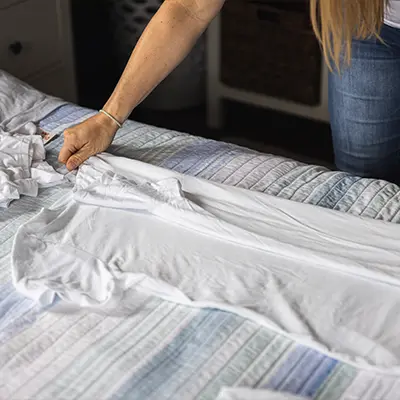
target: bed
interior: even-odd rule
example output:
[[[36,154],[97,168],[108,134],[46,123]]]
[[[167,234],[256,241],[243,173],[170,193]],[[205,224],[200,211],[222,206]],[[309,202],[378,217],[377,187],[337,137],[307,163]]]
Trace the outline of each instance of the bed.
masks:
[[[41,309],[15,291],[10,277],[10,252],[16,230],[42,208],[50,205],[70,189],[69,184],[42,189],[37,198],[22,197],[6,210],[0,211],[0,398],[5,399],[174,399],[217,399],[222,387],[245,387],[268,389],[300,395],[307,399],[365,399],[394,400],[399,398],[400,382],[393,377],[376,375],[328,357],[235,315],[217,310],[198,310],[155,299],[141,305],[140,312],[126,316],[104,315],[83,311],[79,313],[60,313],[55,309]],[[400,190],[398,186],[384,181],[357,178],[341,172],[332,172],[322,167],[302,164],[295,161],[261,153],[236,146],[128,121],[118,134],[109,152],[116,155],[132,158],[187,174],[284,198],[350,213],[398,223],[400,218]],[[94,111],[66,103],[39,121],[40,127],[49,132],[62,133],[64,129],[89,117]],[[58,169],[57,155],[62,143],[61,135],[47,145],[47,160]]]

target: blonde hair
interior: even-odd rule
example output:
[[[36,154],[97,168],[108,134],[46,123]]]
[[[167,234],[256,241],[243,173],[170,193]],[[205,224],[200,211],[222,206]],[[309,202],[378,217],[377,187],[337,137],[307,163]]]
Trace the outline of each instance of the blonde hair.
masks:
[[[349,65],[351,58],[352,42],[352,38],[365,39],[369,37],[375,37],[380,40],[379,34],[381,26],[383,22],[385,8],[389,0],[310,0],[311,21],[316,35],[321,44],[326,61],[331,69],[333,63],[336,68],[340,70],[342,55],[344,55],[344,61]]]

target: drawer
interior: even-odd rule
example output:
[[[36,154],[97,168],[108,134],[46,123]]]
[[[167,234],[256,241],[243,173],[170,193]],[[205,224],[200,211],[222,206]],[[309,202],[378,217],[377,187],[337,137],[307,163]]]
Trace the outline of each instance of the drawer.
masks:
[[[0,42],[0,68],[22,79],[23,79],[60,60],[59,47],[59,36],[57,6],[58,1],[54,0],[29,0],[4,9],[0,9],[0,25],[1,29]]]

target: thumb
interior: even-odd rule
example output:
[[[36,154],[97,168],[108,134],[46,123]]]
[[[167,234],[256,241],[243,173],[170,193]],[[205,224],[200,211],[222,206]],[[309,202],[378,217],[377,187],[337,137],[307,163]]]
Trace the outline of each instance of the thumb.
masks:
[[[83,147],[69,158],[66,164],[68,170],[71,171],[77,168],[90,157],[93,155],[89,150],[88,148]]]

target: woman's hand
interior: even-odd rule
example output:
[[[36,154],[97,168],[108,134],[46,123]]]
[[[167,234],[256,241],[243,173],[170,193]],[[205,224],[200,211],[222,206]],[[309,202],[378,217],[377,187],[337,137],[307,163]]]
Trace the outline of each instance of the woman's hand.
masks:
[[[75,169],[90,157],[102,152],[108,148],[112,142],[118,127],[113,120],[103,114],[99,113],[83,122],[64,131],[64,144],[59,155],[59,161],[67,166],[70,171]]]

